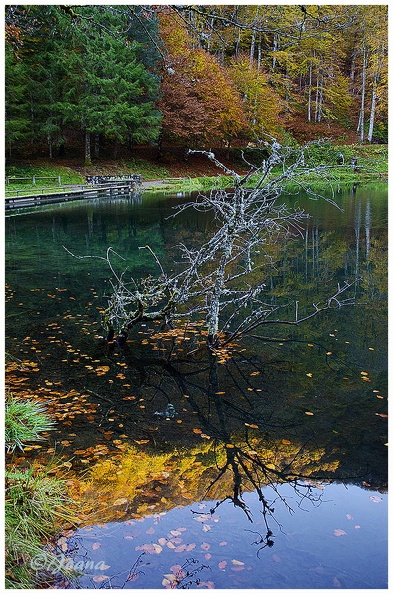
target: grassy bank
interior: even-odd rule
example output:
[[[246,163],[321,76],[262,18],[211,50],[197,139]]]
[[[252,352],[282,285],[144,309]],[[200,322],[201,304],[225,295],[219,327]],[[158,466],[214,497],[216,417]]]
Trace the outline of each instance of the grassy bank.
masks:
[[[72,164],[68,166],[48,163],[12,165],[5,170],[10,182],[6,187],[6,195],[26,194],[47,193],[59,191],[59,178],[62,186],[77,185],[86,183],[86,175],[120,175],[136,173],[141,175],[144,181],[163,180],[164,184],[156,187],[157,191],[189,191],[206,190],[218,187],[231,187],[232,177],[221,175],[220,170],[213,166],[206,157],[199,157],[198,162],[192,159],[188,162],[182,161],[167,167],[145,158],[137,158],[126,160],[99,162],[89,167]],[[329,176],[338,183],[342,184],[373,180],[386,180],[388,169],[388,145],[346,145],[338,146],[326,143],[313,146],[311,154],[314,164],[326,164],[329,168]],[[244,167],[238,150],[231,155],[235,162],[227,164],[240,173],[244,172]],[[312,183],[319,187],[326,185],[320,175],[316,176],[307,175],[307,182]],[[257,164],[261,158],[255,149],[246,156]],[[356,171],[351,165],[352,158],[356,160]],[[207,175],[198,175],[201,169],[206,171]]]
[[[59,566],[56,550],[51,544],[51,540],[59,529],[59,525],[70,522],[72,516],[70,508],[72,502],[67,495],[65,480],[56,476],[57,470],[55,462],[44,467],[39,464],[20,469],[13,462],[12,453],[16,450],[23,450],[26,444],[42,439],[41,435],[53,428],[53,422],[42,405],[34,401],[14,398],[12,394],[8,394],[5,409],[5,443],[8,453],[6,460],[5,483],[5,588],[10,589],[31,589],[51,584],[55,576],[50,570]]]

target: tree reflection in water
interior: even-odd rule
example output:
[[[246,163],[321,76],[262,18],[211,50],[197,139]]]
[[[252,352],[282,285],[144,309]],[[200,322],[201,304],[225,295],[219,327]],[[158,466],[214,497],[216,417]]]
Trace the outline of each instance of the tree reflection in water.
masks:
[[[175,336],[153,337],[157,355],[153,356],[152,350],[136,354],[128,344],[119,347],[140,399],[123,407],[121,413],[124,418],[136,415],[138,403],[143,397],[145,418],[152,418],[156,410],[163,411],[156,418],[158,432],[154,443],[167,447],[188,447],[193,432],[211,441],[215,454],[214,469],[201,474],[203,492],[198,494],[204,499],[212,498],[218,500],[210,510],[211,516],[223,502],[230,501],[252,521],[252,514],[242,497],[244,492],[255,491],[258,495],[267,533],[260,537],[259,544],[270,547],[273,543],[274,501],[267,501],[262,489],[268,485],[273,488],[277,498],[284,502],[290,512],[295,511],[280,494],[279,485],[284,483],[292,485],[299,508],[305,498],[320,505],[322,490],[315,485],[320,481],[348,481],[360,484],[370,478],[371,467],[366,457],[361,468],[351,469],[351,452],[340,451],[339,422],[344,423],[348,434],[348,419],[340,412],[340,418],[329,419],[330,406],[326,405],[325,417],[310,425],[303,409],[290,394],[294,387],[283,374],[291,371],[291,357],[264,359],[252,352],[248,355],[234,344],[223,352],[209,350],[199,346],[186,331],[181,341]],[[170,407],[184,417],[176,422],[173,414],[165,413]],[[374,487],[382,487],[384,477],[373,477]],[[326,374],[331,373],[331,365],[326,360]],[[119,349],[118,345],[110,345],[108,350]],[[300,382],[294,369],[294,381]],[[336,430],[331,431],[332,421]],[[346,410],[345,398],[342,410]]]

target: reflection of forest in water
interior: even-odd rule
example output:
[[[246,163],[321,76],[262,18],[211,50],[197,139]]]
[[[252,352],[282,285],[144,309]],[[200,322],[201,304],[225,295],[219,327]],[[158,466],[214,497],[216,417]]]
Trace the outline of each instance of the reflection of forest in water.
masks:
[[[147,197],[131,206],[127,200],[69,205],[10,218],[7,222],[7,352],[20,360],[37,360],[38,372],[28,365],[8,364],[11,389],[34,393],[48,402],[60,424],[50,440],[65,459],[72,459],[72,468],[77,474],[89,467],[90,477],[79,487],[85,500],[94,503],[98,516],[109,518],[143,514],[148,509],[156,511],[209,497],[219,502],[228,498],[247,513],[241,498],[242,491],[257,490],[263,510],[269,515],[269,502],[264,500],[263,486],[290,481],[302,496],[311,486],[304,479],[345,481],[384,491],[387,478],[386,415],[386,290],[387,258],[385,193],[359,191],[341,195],[344,214],[324,202],[311,203],[314,217],[305,222],[304,238],[265,248],[274,265],[266,266],[261,254],[261,269],[268,298],[293,310],[295,299],[304,309],[332,292],[339,281],[363,278],[353,289],[360,305],[326,313],[300,327],[261,327],[255,335],[210,358],[198,342],[197,326],[191,326],[172,337],[145,326],[135,332],[126,350],[110,350],[99,335],[99,308],[106,304],[103,295],[108,272],[102,261],[73,259],[63,250],[62,245],[81,255],[103,255],[110,245],[125,259],[132,275],[154,271],[154,267],[139,246],[149,244],[163,260],[175,265],[175,244],[201,241],[211,223],[189,212],[168,220],[175,197],[167,197],[165,204]],[[127,509],[107,506],[127,499]]]

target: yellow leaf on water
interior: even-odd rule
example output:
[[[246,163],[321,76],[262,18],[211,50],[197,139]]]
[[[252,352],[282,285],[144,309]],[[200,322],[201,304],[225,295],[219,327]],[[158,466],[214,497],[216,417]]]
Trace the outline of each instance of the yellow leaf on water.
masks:
[[[311,416],[315,415],[314,414],[313,412],[307,411],[306,410],[305,414]]]
[[[312,373],[307,373],[306,376],[308,377],[312,377]]]

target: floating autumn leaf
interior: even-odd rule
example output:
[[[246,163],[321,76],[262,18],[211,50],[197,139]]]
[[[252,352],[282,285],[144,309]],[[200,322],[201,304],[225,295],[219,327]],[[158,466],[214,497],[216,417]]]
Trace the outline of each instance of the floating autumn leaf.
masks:
[[[97,366],[95,370],[97,375],[103,375],[107,373],[110,369],[110,367],[108,366]]]
[[[197,428],[194,428],[193,431],[193,433],[198,434],[202,434],[202,430]]]
[[[187,545],[185,550],[188,552],[196,548],[196,544],[195,543],[191,543]]]
[[[178,580],[174,574],[164,574],[164,577],[162,581],[162,586],[166,589],[175,589],[176,585],[178,584]]]
[[[182,577],[180,578],[186,577],[186,573],[183,570],[182,566],[178,565],[180,564],[176,564],[170,567],[170,571],[178,578]]]
[[[227,565],[227,561],[223,560],[224,561],[220,561],[218,564],[219,569],[225,569],[225,568]]]
[[[150,439],[145,439],[143,440],[134,440],[135,442],[136,443],[140,445],[141,444],[145,444],[150,442]]]
[[[291,441],[286,439],[282,439],[282,443],[285,445],[290,445],[291,443]]]
[[[155,529],[152,527],[151,527],[146,530],[146,534],[153,535],[151,534],[155,534]]]
[[[109,579],[109,576],[105,575],[98,575],[96,576],[95,576],[91,579],[96,583],[100,583]]]
[[[140,550],[144,551],[149,554],[159,554],[163,551],[162,546],[157,543],[148,543],[135,547],[135,550]]]
[[[206,551],[209,550],[211,545],[205,542],[204,542],[200,545],[201,547],[201,549]]]
[[[383,418],[388,418],[388,415],[383,413],[375,413],[375,415]]]
[[[315,415],[314,414],[313,412],[307,411],[306,410],[305,414],[311,416]]]
[[[346,514],[346,518],[349,520],[352,520],[353,518],[353,516],[349,514]]]
[[[234,444],[229,443],[225,444],[225,447],[228,449],[232,449],[236,446],[232,445]]]
[[[259,427],[258,425],[254,424],[245,423],[245,426],[247,426],[251,428],[258,429]]]
[[[375,503],[379,503],[383,501],[383,499],[381,497],[377,496],[371,496],[369,497],[370,501],[371,501]]]
[[[335,529],[333,532],[333,534],[337,537],[343,536],[347,534],[344,530],[340,529]]]
[[[306,373],[307,378],[308,377],[312,377],[312,373]]]
[[[101,547],[101,543],[97,542],[94,542],[91,547],[93,549],[91,550],[96,550],[100,548]]]

